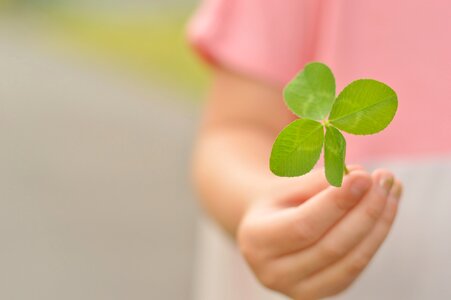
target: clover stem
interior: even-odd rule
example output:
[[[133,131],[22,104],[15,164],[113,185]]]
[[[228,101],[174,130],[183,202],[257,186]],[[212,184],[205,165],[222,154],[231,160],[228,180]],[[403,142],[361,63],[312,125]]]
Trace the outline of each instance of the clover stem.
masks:
[[[349,171],[345,163],[344,166],[344,171],[345,175],[349,174]]]

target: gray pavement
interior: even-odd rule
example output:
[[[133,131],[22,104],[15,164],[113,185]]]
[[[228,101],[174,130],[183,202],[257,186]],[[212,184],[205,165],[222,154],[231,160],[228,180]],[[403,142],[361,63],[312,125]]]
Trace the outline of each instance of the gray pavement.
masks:
[[[39,300],[190,299],[197,209],[186,179],[189,152],[196,121],[196,109],[179,101],[170,101],[181,96],[135,80],[82,59],[71,59],[40,46],[37,37],[18,34],[10,27],[1,25],[0,35],[0,299],[16,300]]]

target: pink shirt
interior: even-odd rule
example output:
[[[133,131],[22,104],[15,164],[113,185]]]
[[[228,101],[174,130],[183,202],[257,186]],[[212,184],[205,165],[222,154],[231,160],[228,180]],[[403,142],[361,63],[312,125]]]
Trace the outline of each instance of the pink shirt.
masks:
[[[320,61],[329,65],[337,78],[337,92],[353,80],[361,78],[373,78],[387,83],[397,91],[399,100],[398,112],[392,124],[382,133],[371,136],[348,136],[348,157],[353,160],[451,154],[451,0],[411,0],[407,1],[377,0],[205,0],[190,24],[189,37],[193,45],[209,62],[223,66],[279,86],[285,85],[308,61]]]

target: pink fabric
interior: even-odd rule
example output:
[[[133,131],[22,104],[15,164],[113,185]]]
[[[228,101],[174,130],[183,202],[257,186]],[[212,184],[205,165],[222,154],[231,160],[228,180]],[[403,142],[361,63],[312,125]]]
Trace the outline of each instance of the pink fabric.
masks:
[[[320,61],[330,65],[337,79],[337,92],[353,80],[361,78],[373,78],[387,83],[397,91],[399,100],[399,109],[394,121],[384,132],[373,136],[349,136],[348,157],[353,160],[451,154],[451,2],[447,0],[416,0],[404,1],[382,0],[227,0],[205,0],[189,26],[189,38],[193,45],[208,61],[281,86],[285,85],[307,61]]]

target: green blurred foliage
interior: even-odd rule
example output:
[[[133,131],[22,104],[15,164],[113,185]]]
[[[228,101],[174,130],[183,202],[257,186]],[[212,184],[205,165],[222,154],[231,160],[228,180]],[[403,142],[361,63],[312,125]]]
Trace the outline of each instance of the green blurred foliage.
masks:
[[[206,82],[206,72],[189,47],[185,35],[185,28],[189,12],[171,11],[167,12],[135,14],[137,13],[111,13],[102,12],[90,13],[54,11],[50,14],[52,19],[57,25],[59,29],[64,30],[66,36],[81,47],[89,48],[101,55],[116,59],[153,80],[177,89],[181,89],[189,93],[197,95]]]
[[[11,0],[0,0],[0,11],[1,11],[9,7],[13,4],[13,1]]]
[[[188,2],[175,5],[163,5],[164,1],[148,5],[141,4],[134,7],[125,9],[120,5],[96,6],[97,2],[91,2],[92,6],[87,6],[80,2],[69,0],[0,0],[0,12],[7,13],[26,12],[27,17],[42,19],[49,25],[48,29],[61,33],[60,37],[78,52],[93,54],[111,61],[136,72],[155,83],[179,90],[192,96],[198,96],[208,77],[205,69],[189,47],[186,38],[185,30],[186,24],[193,9]]]
[[[26,7],[53,7],[58,4],[62,2],[62,0],[0,0],[0,10],[5,9],[14,9]]]

